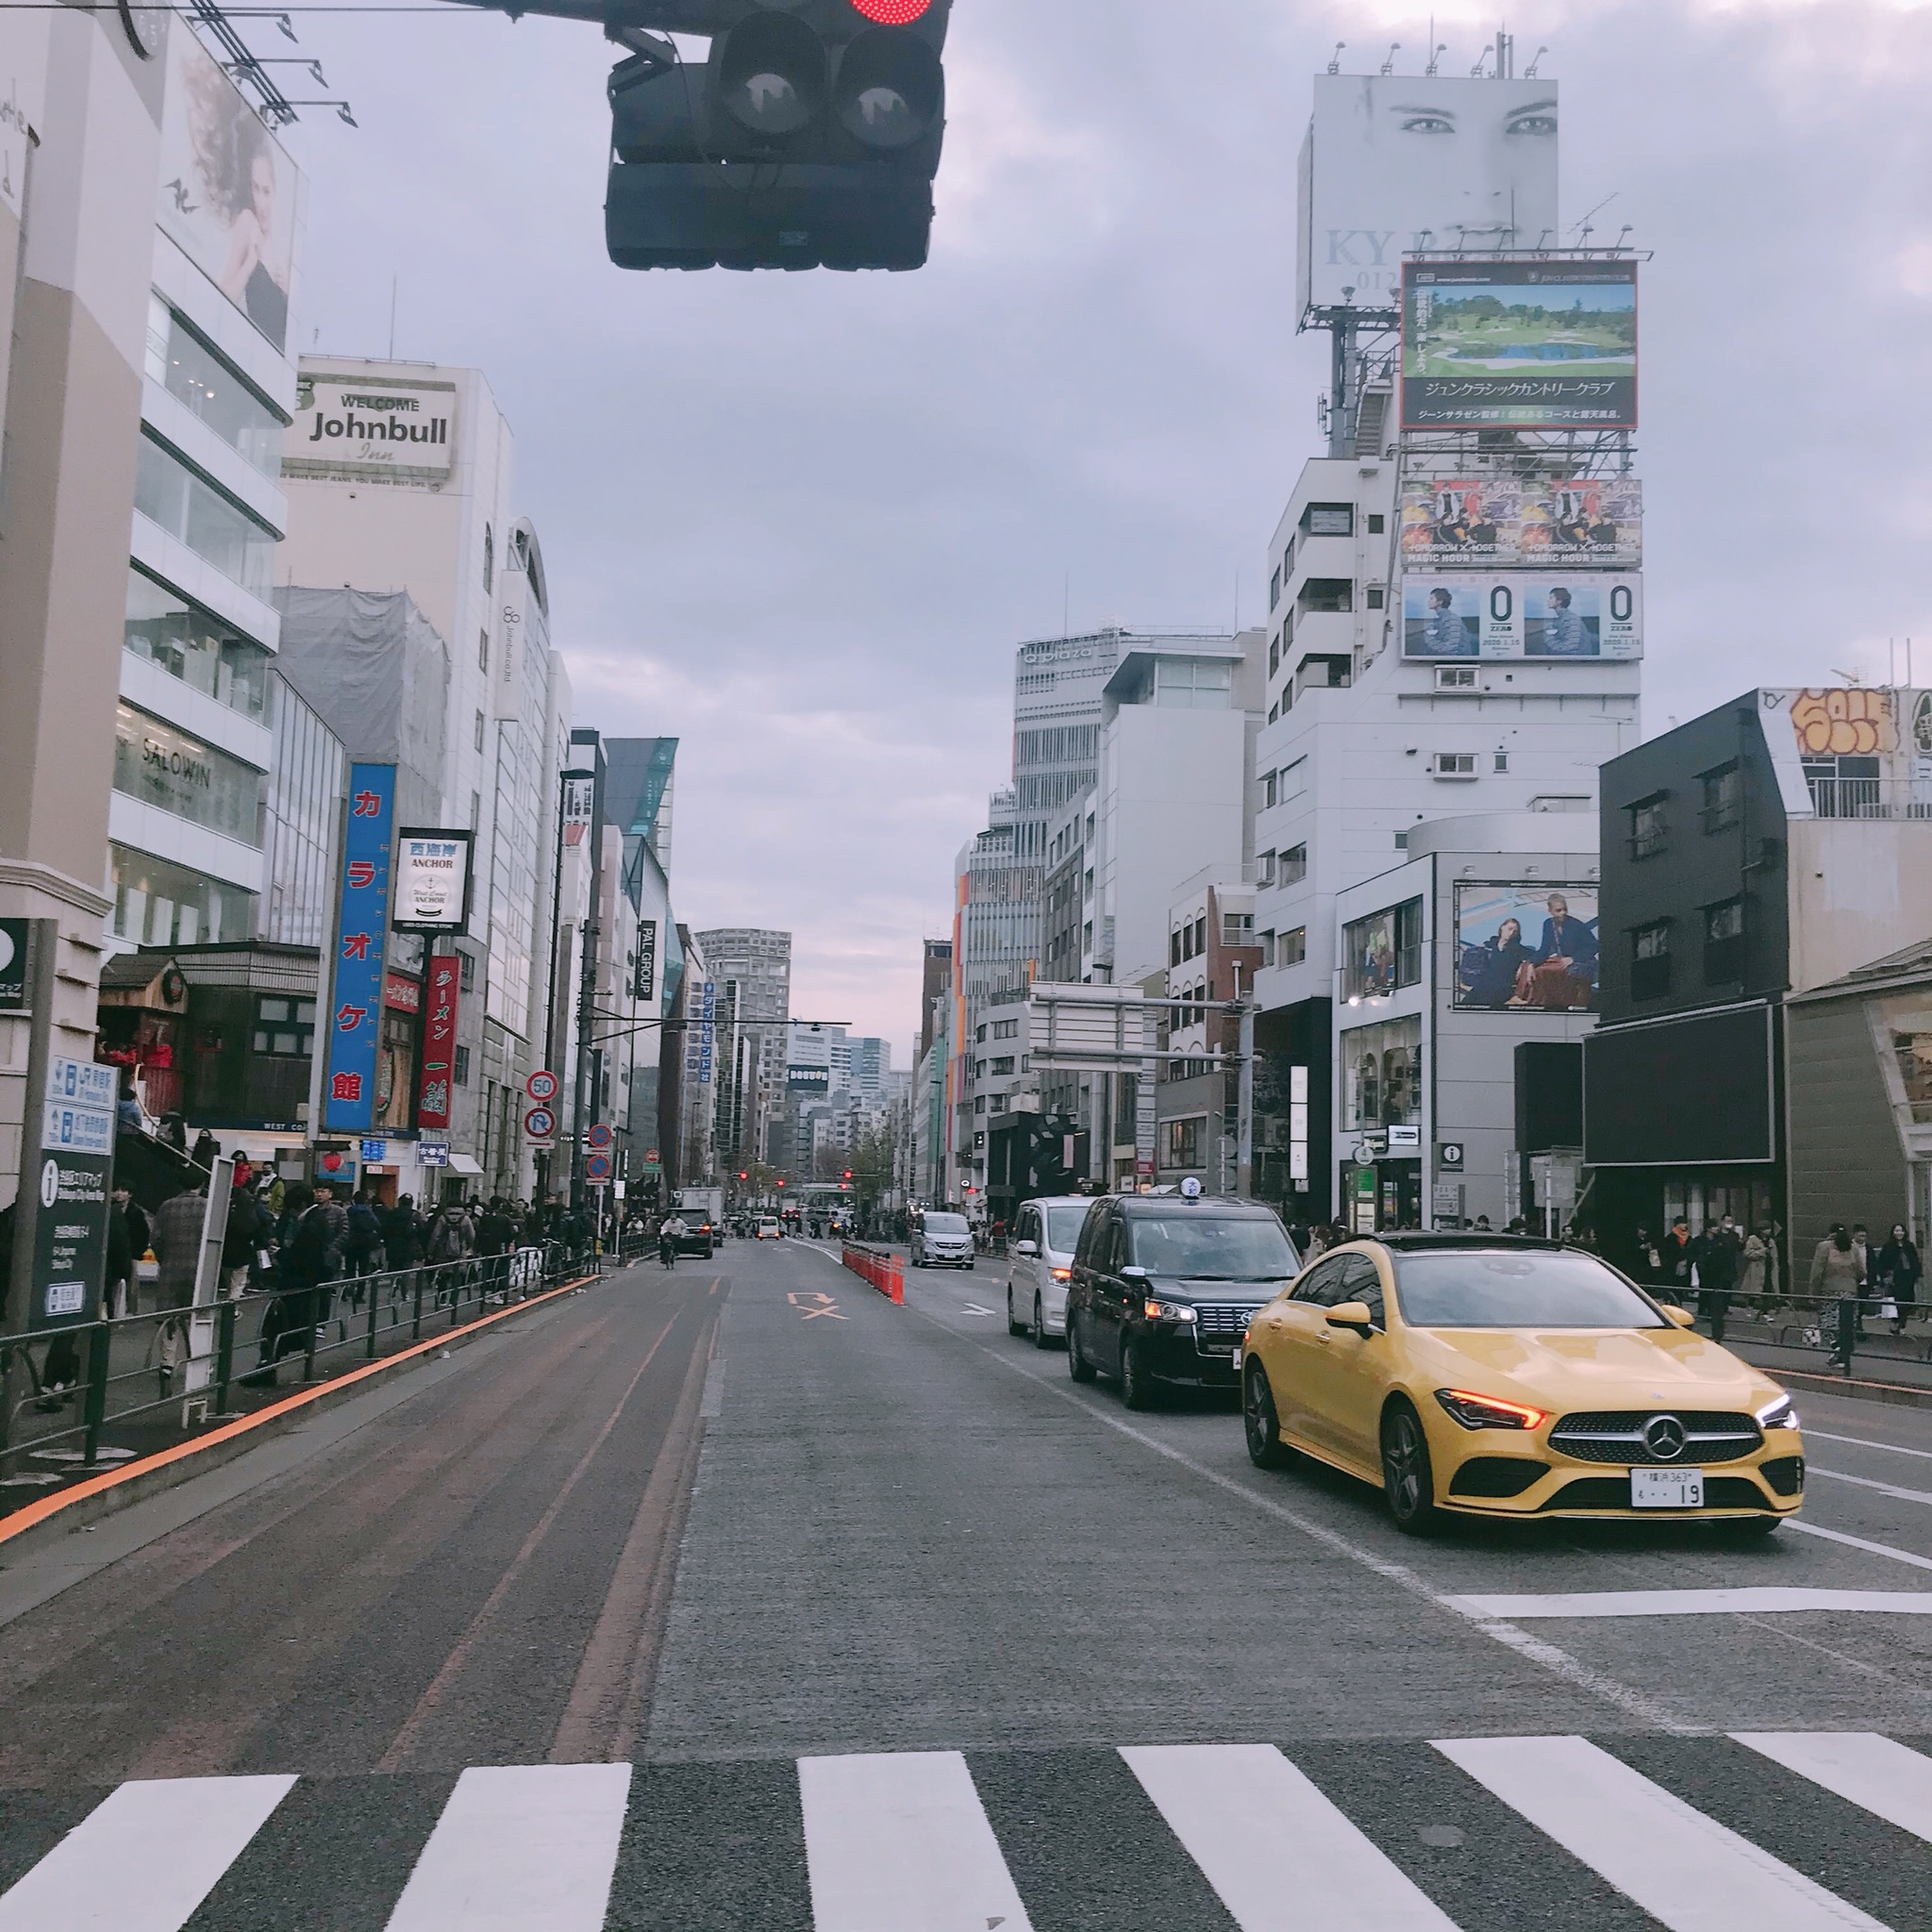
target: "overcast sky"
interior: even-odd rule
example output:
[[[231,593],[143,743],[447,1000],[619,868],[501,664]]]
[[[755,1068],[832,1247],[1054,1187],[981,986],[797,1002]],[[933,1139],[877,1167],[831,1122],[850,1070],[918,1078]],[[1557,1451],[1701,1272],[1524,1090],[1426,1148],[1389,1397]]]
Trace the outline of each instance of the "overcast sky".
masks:
[[[1421,71],[1427,13],[1229,0],[957,0],[947,58],[951,117],[930,267],[915,275],[623,274],[605,260],[601,227],[610,52],[591,26],[487,15],[301,16],[302,42],[353,103],[360,131],[313,113],[289,139],[310,182],[299,342],[341,354],[385,354],[395,275],[398,355],[483,368],[516,431],[521,498],[546,547],[556,639],[573,668],[579,719],[610,732],[680,736],[673,894],[687,923],[763,924],[794,932],[793,1011],[885,1034],[902,1065],[916,1023],[919,939],[949,930],[952,858],[1010,771],[1010,657],[1017,642],[1072,625],[1259,623],[1265,611],[1266,543],[1314,437],[1321,344],[1292,336],[1295,152],[1308,115],[1308,77],[1345,39],[1344,67]],[[1919,636],[1920,682],[1932,683],[1932,210],[1925,198],[1932,10],[1881,6],[1591,4],[1510,15],[1522,69],[1538,46],[1561,89],[1562,216],[1656,251],[1643,286],[1641,460],[1647,494],[1647,732],[1757,684],[1887,675],[1889,637]],[[1495,18],[1437,0],[1442,72],[1467,74]],[[291,52],[256,20],[257,52]]]

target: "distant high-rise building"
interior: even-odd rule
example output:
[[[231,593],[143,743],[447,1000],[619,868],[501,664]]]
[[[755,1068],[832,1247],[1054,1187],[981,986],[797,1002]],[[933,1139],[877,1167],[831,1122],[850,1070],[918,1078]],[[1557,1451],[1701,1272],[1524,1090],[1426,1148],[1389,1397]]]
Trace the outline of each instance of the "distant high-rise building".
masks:
[[[919,1040],[914,1060],[923,1060],[930,1049],[936,1033],[941,1024],[938,1003],[945,997],[951,986],[954,944],[950,939],[929,940],[924,941]]]
[[[765,1157],[768,1129],[784,1107],[789,1011],[791,934],[759,929],[724,928],[695,934],[716,991],[718,1081],[716,1133],[717,1156],[722,1168],[742,1170]]]

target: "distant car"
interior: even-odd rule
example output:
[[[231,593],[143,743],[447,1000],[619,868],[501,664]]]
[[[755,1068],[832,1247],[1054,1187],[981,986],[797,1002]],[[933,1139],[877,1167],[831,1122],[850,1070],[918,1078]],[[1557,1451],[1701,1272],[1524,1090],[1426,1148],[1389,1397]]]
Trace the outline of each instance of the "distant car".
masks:
[[[1007,1315],[1009,1333],[1029,1335],[1037,1347],[1045,1348],[1052,1339],[1065,1337],[1067,1292],[1080,1231],[1094,1200],[1087,1195],[1039,1199],[1023,1205],[1016,1220],[1007,1296]]]
[[[761,1241],[767,1240],[783,1240],[783,1231],[780,1223],[774,1217],[761,1217],[756,1222],[755,1239]]]
[[[1347,1244],[1323,1257],[1251,1322],[1243,1349],[1243,1407],[1249,1457],[1262,1468],[1284,1465],[1298,1452],[1379,1486],[1398,1527],[1424,1534],[1448,1514],[1524,1518],[1668,1516],[1731,1523],[1743,1535],[1771,1531],[1803,1507],[1804,1448],[1793,1401],[1769,1374],[1691,1331],[1688,1312],[1647,1295],[1594,1256],[1550,1241],[1492,1236],[1394,1234]]]
[[[1264,1205],[1226,1197],[1119,1196],[1093,1207],[1083,1225],[1069,1285],[1066,1329],[1070,1374],[1075,1381],[1090,1381],[1098,1374],[1115,1377],[1129,1408],[1149,1407],[1160,1384],[1233,1391],[1240,1387],[1240,1351],[1250,1319],[1288,1286],[1299,1272],[1299,1257],[1278,1217]]]
[[[716,1242],[716,1232],[711,1223],[708,1221],[699,1224],[688,1224],[684,1233],[676,1241],[676,1252],[681,1255],[694,1255],[708,1258],[713,1255]]]
[[[911,1234],[910,1257],[913,1268],[958,1267],[970,1270],[974,1267],[974,1250],[970,1224],[964,1215],[946,1211],[928,1211],[921,1215]]]

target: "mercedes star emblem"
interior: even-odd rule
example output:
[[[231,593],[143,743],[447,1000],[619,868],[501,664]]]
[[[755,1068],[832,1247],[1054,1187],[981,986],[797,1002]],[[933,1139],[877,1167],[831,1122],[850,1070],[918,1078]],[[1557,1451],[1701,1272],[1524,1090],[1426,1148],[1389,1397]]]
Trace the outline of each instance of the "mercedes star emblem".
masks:
[[[1651,1418],[1643,1427],[1642,1438],[1647,1451],[1659,1461],[1674,1460],[1683,1454],[1687,1441],[1686,1428],[1677,1417],[1670,1415],[1658,1415]]]

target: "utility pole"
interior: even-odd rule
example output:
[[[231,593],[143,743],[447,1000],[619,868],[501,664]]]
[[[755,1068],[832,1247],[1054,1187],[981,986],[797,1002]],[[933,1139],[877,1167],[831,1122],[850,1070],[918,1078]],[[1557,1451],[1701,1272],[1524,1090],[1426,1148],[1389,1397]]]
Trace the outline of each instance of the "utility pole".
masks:
[[[1235,964],[1235,1002],[1239,1026],[1238,1052],[1237,1195],[1247,1200],[1253,1197],[1253,1160],[1255,1003],[1252,992],[1243,995],[1241,985],[1241,967]]]
[[[588,741],[593,744],[591,815],[588,832],[590,893],[586,918],[581,930],[575,1090],[576,1097],[571,1184],[572,1212],[580,1212],[585,1206],[587,1138],[595,1103],[591,1085],[598,942],[600,931],[601,886],[601,843],[604,822],[605,760],[595,732],[585,732],[582,739],[573,732],[573,742]]]

